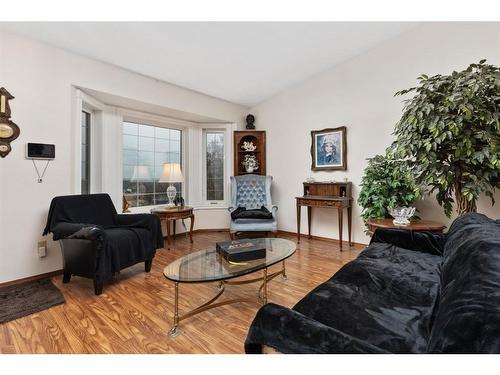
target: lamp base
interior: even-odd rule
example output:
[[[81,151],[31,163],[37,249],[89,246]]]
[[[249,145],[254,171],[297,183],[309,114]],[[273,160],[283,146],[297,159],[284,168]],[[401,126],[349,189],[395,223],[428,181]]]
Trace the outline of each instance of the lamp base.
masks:
[[[173,207],[175,206],[174,201],[177,191],[176,193],[176,188],[171,183],[167,189],[167,196],[169,201],[167,205],[167,207]]]

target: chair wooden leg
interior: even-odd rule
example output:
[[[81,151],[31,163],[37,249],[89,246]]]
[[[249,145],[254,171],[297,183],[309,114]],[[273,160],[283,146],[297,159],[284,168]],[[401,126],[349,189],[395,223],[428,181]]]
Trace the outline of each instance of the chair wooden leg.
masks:
[[[231,240],[234,240],[234,234],[231,232],[229,233],[230,235]]]
[[[102,294],[103,286],[103,281],[99,281],[95,279],[94,280],[94,287],[95,295],[99,295]]]
[[[146,260],[145,263],[145,272],[149,273],[151,271],[152,263],[153,260],[151,258],[150,260]]]
[[[64,271],[63,274],[63,278],[62,282],[65,283],[69,283],[71,278],[71,273],[69,272]]]

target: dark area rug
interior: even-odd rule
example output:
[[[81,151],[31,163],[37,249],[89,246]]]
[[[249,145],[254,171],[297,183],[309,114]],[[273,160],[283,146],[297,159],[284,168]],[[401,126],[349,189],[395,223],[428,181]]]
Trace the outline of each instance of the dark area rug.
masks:
[[[38,312],[63,303],[65,302],[63,295],[52,283],[50,279],[42,279],[28,282],[21,284],[0,288],[0,324]]]

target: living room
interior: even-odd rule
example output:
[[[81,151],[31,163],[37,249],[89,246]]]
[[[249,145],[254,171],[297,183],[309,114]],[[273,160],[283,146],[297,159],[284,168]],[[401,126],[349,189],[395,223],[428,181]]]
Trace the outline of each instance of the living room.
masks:
[[[254,14],[245,22],[237,15],[207,19],[162,20],[140,17],[94,22],[62,13],[59,19],[34,15],[29,20],[67,22],[18,22],[24,17],[0,20],[0,154],[0,297],[0,352],[4,354],[117,354],[340,353],[500,353],[499,286],[500,210],[493,202],[500,199],[500,21],[489,18],[407,16],[403,13],[374,20],[368,15],[330,20],[274,16],[267,22]],[[455,296],[457,289],[471,294]]]

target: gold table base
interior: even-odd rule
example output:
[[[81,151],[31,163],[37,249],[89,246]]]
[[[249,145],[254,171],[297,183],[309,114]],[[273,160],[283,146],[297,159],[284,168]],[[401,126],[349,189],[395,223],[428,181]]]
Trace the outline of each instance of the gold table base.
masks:
[[[179,322],[200,313],[213,308],[236,303],[249,302],[259,302],[263,305],[267,303],[267,283],[279,275],[282,275],[285,280],[287,278],[286,271],[285,262],[283,259],[282,264],[282,270],[273,273],[268,275],[267,267],[263,269],[263,276],[261,277],[248,280],[234,281],[219,281],[218,292],[215,296],[206,302],[194,309],[179,317],[178,301],[179,299],[179,282],[175,282],[175,298],[174,309],[173,326],[169,331],[169,335],[174,338],[180,334],[179,326]],[[239,298],[213,303],[225,292],[225,285],[240,285],[258,282],[262,281],[262,284],[259,289],[257,299],[253,298]]]

